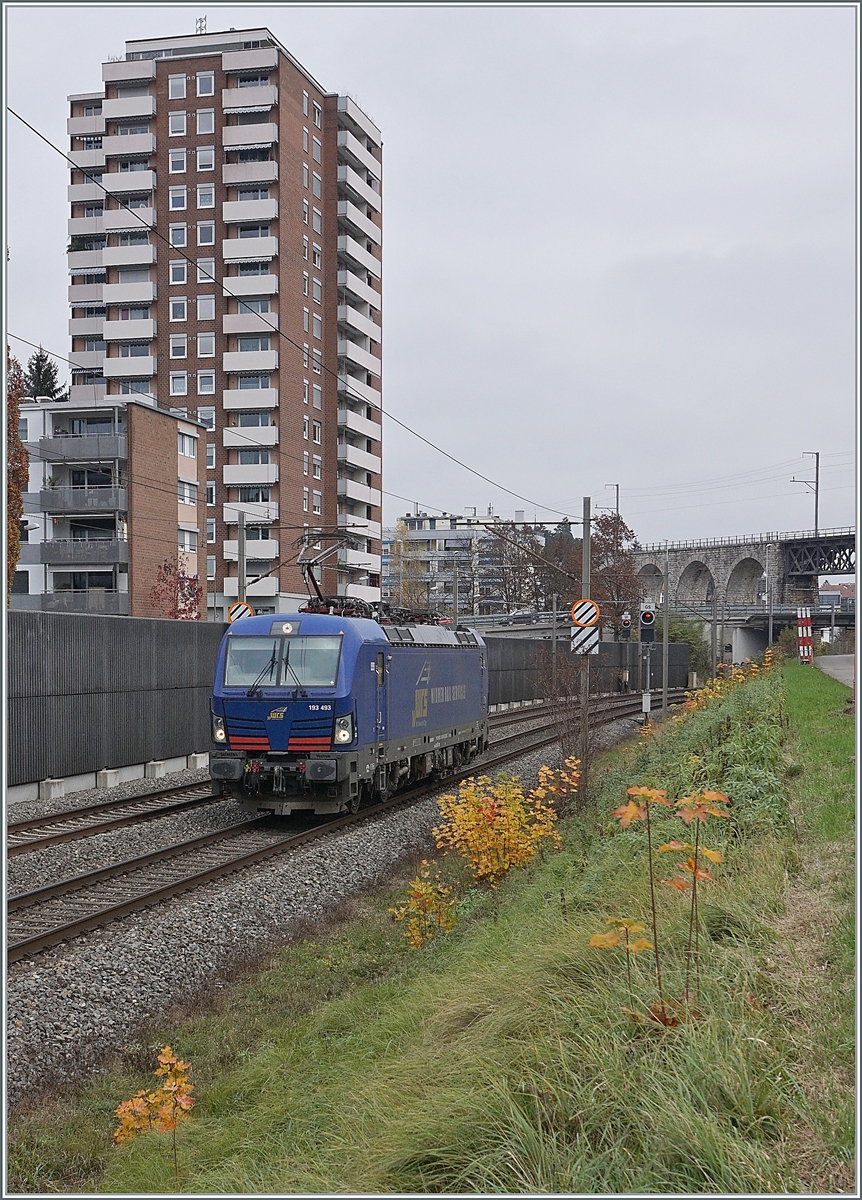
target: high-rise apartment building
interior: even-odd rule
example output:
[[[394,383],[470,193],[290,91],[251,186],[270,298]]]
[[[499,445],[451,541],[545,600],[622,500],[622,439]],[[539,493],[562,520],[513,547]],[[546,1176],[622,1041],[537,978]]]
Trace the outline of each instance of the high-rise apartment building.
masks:
[[[130,396],[205,424],[206,501],[207,601],[209,617],[219,618],[243,590],[257,611],[287,611],[305,594],[294,543],[303,535],[334,551],[321,562],[323,592],[375,600],[380,597],[381,479],[381,134],[351,98],[326,92],[266,28],[126,42],[126,59],[102,64],[103,90],[70,97],[71,169],[69,247],[73,401]],[[238,514],[244,513],[248,586],[241,590],[238,573]],[[353,534],[353,545],[337,544],[337,530]]]

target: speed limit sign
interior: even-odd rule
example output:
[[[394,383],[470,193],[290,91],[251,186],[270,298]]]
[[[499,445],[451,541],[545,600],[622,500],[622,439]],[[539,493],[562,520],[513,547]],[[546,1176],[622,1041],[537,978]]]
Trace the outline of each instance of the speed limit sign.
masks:
[[[242,618],[255,615],[252,607],[247,602],[236,602],[229,607],[227,615],[229,623],[233,623]]]
[[[571,611],[571,617],[573,624],[582,628],[595,626],[599,622],[600,610],[595,601],[586,598],[576,601],[573,605]]]

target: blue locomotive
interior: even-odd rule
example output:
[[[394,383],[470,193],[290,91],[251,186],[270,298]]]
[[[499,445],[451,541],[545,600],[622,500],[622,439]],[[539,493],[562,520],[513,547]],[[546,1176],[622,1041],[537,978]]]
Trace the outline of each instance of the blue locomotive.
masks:
[[[244,617],[228,629],[219,648],[212,698],[213,748],[210,755],[210,772],[216,791],[236,797],[248,811],[281,815],[304,809],[320,814],[356,811],[364,800],[384,798],[412,781],[452,771],[483,752],[488,742],[488,676],[484,641],[472,630],[452,630],[435,624],[382,624],[373,619],[313,611],[275,616]]]

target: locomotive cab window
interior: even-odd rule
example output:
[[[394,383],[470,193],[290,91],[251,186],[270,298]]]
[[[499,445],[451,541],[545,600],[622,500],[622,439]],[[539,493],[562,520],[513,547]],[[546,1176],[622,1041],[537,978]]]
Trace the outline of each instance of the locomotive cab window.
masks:
[[[224,681],[226,687],[251,687],[260,677],[259,686],[267,688],[332,687],[336,684],[342,639],[340,635],[328,635],[279,638],[260,636],[232,636],[228,641]]]

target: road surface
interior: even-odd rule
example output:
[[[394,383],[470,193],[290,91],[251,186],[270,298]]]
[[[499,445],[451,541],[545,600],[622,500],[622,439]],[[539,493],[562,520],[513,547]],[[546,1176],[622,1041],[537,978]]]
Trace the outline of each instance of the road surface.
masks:
[[[850,688],[854,686],[854,655],[821,655],[814,658],[815,665]]]

